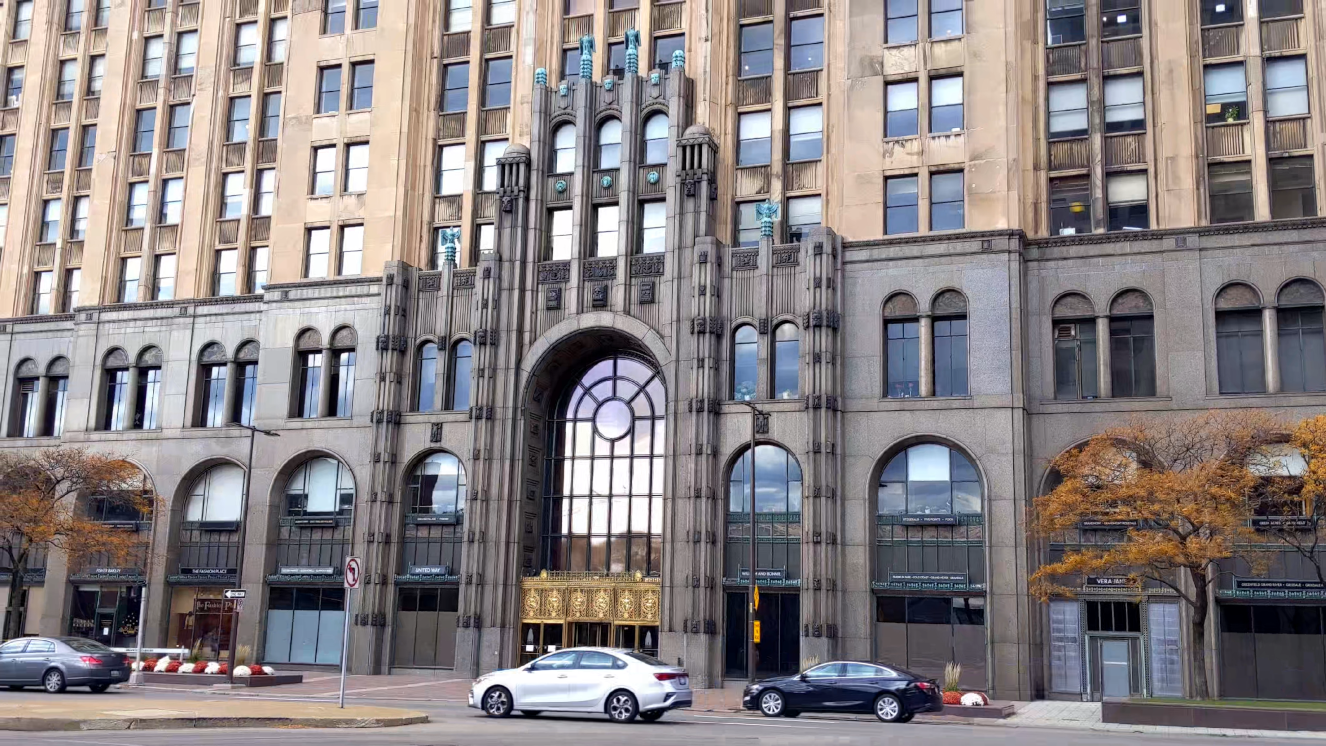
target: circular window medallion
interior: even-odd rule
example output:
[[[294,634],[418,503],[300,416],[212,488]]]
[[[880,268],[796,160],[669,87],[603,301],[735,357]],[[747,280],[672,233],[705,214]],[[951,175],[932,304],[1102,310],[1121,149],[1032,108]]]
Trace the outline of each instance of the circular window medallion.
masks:
[[[601,403],[594,414],[594,421],[595,427],[601,437],[614,441],[620,439],[629,433],[631,428],[632,410],[622,399],[612,398]]]

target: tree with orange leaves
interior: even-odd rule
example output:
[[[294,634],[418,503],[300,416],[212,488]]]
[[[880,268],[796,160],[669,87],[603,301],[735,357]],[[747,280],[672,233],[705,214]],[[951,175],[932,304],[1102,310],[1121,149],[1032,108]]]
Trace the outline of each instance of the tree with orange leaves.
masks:
[[[1294,465],[1282,463],[1288,459],[1271,456],[1255,470],[1267,474],[1262,491],[1264,529],[1307,561],[1314,568],[1318,583],[1326,584],[1326,547],[1322,547],[1326,532],[1326,415],[1319,415],[1300,422],[1295,428],[1289,443],[1292,456],[1302,458],[1301,463]]]
[[[1217,561],[1242,557],[1255,567],[1261,563],[1251,522],[1260,479],[1249,469],[1248,461],[1284,435],[1284,427],[1271,417],[1256,413],[1212,413],[1177,419],[1137,420],[1094,437],[1080,448],[1061,454],[1052,464],[1063,480],[1051,493],[1036,499],[1031,531],[1045,540],[1074,530],[1088,521],[1105,520],[1128,528],[1118,542],[1071,548],[1057,561],[1042,566],[1031,576],[1031,591],[1043,600],[1056,595],[1074,595],[1068,579],[1075,579],[1079,589],[1088,575],[1127,575],[1135,584],[1147,581],[1171,589],[1188,608],[1191,637],[1189,652],[1195,698],[1209,698],[1205,642],[1211,590],[1217,578]]]
[[[0,639],[8,639],[22,633],[19,622],[24,573],[36,549],[64,551],[72,560],[98,553],[117,563],[133,556],[138,544],[135,534],[93,520],[80,506],[79,500],[98,495],[121,502],[143,514],[151,512],[153,499],[143,493],[142,474],[138,468],[119,458],[94,453],[82,449],[61,447],[44,450],[0,453],[0,560],[7,559],[10,573],[9,605]]]

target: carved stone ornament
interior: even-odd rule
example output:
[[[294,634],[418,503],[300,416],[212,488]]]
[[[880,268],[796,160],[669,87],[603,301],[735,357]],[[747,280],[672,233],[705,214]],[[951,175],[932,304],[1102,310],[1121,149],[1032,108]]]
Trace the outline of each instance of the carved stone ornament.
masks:
[[[743,249],[730,252],[732,262],[731,267],[733,271],[757,270],[759,266],[759,249]]]
[[[207,344],[202,350],[199,359],[200,363],[209,364],[223,363],[227,362],[227,354],[225,348],[216,342]]]
[[[603,189],[607,189],[611,187],[613,183],[613,178],[609,175],[603,175],[600,180],[600,184]]]
[[[70,367],[68,359],[64,357],[57,357],[48,364],[47,369],[47,375],[52,376],[68,376]]]
[[[505,213],[509,213],[513,211],[514,203],[514,198],[508,195],[503,195],[501,198],[501,210]]]
[[[565,283],[569,281],[570,277],[570,262],[566,261],[559,261],[557,262],[545,262],[538,265],[538,281],[541,284],[558,283]]]
[[[138,361],[138,365],[142,367],[159,367],[163,364],[164,358],[163,354],[160,348],[153,346],[144,350],[139,354]]]
[[[535,74],[535,84],[541,86],[546,86],[547,84],[548,76],[546,68],[541,67],[536,69]]]
[[[342,326],[333,333],[332,340],[332,347],[337,348],[354,348],[357,344],[357,336],[354,330],[350,327],[346,326]]]
[[[440,290],[441,278],[440,274],[421,274],[419,278],[419,288],[420,292],[436,292]]]
[[[595,284],[592,288],[592,294],[591,296],[592,306],[597,308],[602,307],[606,307],[608,302],[609,287],[605,284]]]
[[[474,288],[476,276],[475,270],[471,269],[469,270],[458,270],[453,275],[453,288]]]
[[[589,280],[601,280],[612,279],[616,277],[617,260],[614,258],[606,258],[602,259],[590,259],[582,261],[582,278]]]
[[[558,194],[562,194],[567,191],[568,185],[565,179],[558,179],[554,184],[554,189]]]
[[[302,350],[314,350],[321,349],[322,345],[321,335],[316,329],[306,329],[298,336],[296,344],[297,349]]]
[[[16,371],[16,376],[24,378],[34,378],[40,376],[40,370],[35,360],[28,358],[21,362]]]
[[[562,300],[563,288],[560,286],[551,286],[546,288],[545,295],[545,310],[560,310],[562,307]]]
[[[647,173],[646,179],[649,184],[654,185],[658,184],[661,179],[659,172],[655,170],[652,170]]]
[[[655,302],[655,291],[656,285],[654,280],[649,279],[639,281],[639,303],[643,305],[646,304],[651,304]]]
[[[631,257],[630,270],[631,276],[660,276],[664,274],[665,264],[665,254],[643,254]]]
[[[777,267],[792,266],[799,266],[800,250],[799,246],[776,248],[772,251],[773,266]]]
[[[651,85],[656,86],[660,85],[661,79],[660,73],[656,71],[651,72],[649,80]]]

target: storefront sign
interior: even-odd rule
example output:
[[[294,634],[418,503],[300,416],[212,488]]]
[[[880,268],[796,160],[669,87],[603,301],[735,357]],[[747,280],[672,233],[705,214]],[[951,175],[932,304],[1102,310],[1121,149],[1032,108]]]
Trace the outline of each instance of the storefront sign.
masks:
[[[239,531],[239,521],[204,521],[197,524],[198,530],[205,531]]]
[[[1259,591],[1301,591],[1326,589],[1326,585],[1318,581],[1312,580],[1245,578],[1235,577],[1233,586],[1236,590]]]
[[[957,525],[957,517],[953,515],[908,514],[902,516],[901,521],[903,525]]]
[[[236,574],[236,569],[232,568],[189,568],[183,567],[179,569],[181,575],[200,577],[228,576]]]
[[[408,575],[433,576],[449,576],[453,575],[451,566],[426,566],[410,565],[408,568]]]
[[[332,576],[336,574],[336,568],[332,566],[278,566],[278,574],[285,575],[309,575]]]
[[[898,573],[890,572],[889,576],[890,582],[899,583],[922,583],[955,584],[967,585],[968,577],[965,573],[916,572]]]
[[[454,513],[448,513],[444,514],[421,514],[410,516],[410,522],[417,524],[454,524],[458,522],[458,514]]]
[[[132,576],[137,577],[142,575],[142,570],[139,568],[115,568],[106,567],[102,568],[91,568],[85,573],[90,576],[105,576],[109,577],[120,576]]]
[[[786,569],[765,568],[761,568],[756,571],[757,580],[786,580]],[[742,568],[739,575],[740,579],[748,580],[750,576],[749,568]]]
[[[1078,527],[1084,529],[1123,529],[1134,528],[1138,526],[1139,522],[1135,520],[1119,520],[1087,519],[1079,522]]]
[[[297,517],[292,519],[293,526],[308,527],[334,527],[337,520],[333,517]]]
[[[1135,587],[1140,585],[1140,579],[1135,579],[1128,576],[1087,576],[1085,582],[1085,586],[1091,588]]]
[[[235,601],[211,598],[198,598],[194,600],[193,607],[194,613],[209,614],[215,614],[222,613],[227,614],[236,612]]]
[[[1301,516],[1263,516],[1252,518],[1251,522],[1254,529],[1311,529],[1314,525],[1314,519]]]

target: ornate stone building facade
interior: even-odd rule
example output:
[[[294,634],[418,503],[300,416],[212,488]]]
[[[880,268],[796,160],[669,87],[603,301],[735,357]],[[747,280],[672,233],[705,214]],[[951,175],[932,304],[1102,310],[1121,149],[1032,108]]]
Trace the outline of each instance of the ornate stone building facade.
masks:
[[[1026,536],[1026,513],[1055,455],[1132,416],[1259,406],[1294,418],[1322,412],[1326,379],[1322,324],[1321,117],[1319,12],[1289,1],[1236,17],[1206,2],[881,0],[694,2],[256,0],[99,2],[20,0],[4,4],[7,108],[0,110],[0,167],[5,203],[2,447],[87,447],[131,459],[162,503],[154,516],[127,515],[98,495],[85,508],[140,535],[144,552],[129,568],[38,557],[22,600],[0,597],[30,632],[67,633],[222,651],[239,642],[273,665],[337,664],[342,620],[351,615],[351,670],[493,670],[575,643],[631,647],[686,666],[700,687],[746,676],[746,589],[761,586],[759,673],[835,658],[880,659],[935,675],[958,660],[966,684],[1004,698],[1182,692],[1180,609],[1172,596],[1101,583],[1046,606],[1027,596],[1028,574],[1072,541],[1042,546]],[[1277,680],[1283,661],[1323,655],[1321,590],[1288,554],[1268,585],[1231,579],[1216,592],[1217,682],[1238,696],[1301,696],[1321,683]],[[346,605],[338,569],[350,554],[364,558],[367,585]],[[251,590],[241,611],[219,595],[236,584]],[[1110,527],[1083,527],[1084,543]]]

